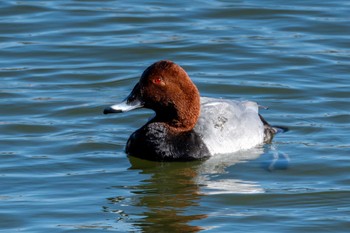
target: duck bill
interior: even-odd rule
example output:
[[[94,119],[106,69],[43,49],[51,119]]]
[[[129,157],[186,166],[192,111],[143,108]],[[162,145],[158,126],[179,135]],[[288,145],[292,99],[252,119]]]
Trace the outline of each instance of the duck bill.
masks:
[[[136,102],[128,103],[128,101],[126,100],[118,104],[113,105],[104,109],[103,113],[106,114],[114,113],[118,113],[127,112],[136,109],[141,108],[144,106],[140,103],[142,102]]]
[[[126,112],[143,107],[143,104],[141,100],[140,99],[140,91],[139,84],[136,84],[136,85],[133,90],[126,99],[122,102],[118,104],[113,105],[104,109],[103,113],[105,114],[114,113],[119,113]]]

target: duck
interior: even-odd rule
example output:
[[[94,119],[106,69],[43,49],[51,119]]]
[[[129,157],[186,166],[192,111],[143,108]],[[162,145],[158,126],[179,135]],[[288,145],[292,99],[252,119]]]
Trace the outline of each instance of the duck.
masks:
[[[259,105],[255,102],[213,98],[200,96],[198,89],[187,73],[181,66],[170,60],[162,60],[154,63],[144,70],[139,80],[125,100],[104,109],[103,114],[121,113],[141,108],[152,109],[156,114],[146,124],[132,133],[126,144],[125,151],[127,155],[153,161],[182,161],[205,160],[218,154],[231,154],[242,150],[246,150],[271,142],[275,134],[279,132],[278,128],[271,126],[259,113]]]

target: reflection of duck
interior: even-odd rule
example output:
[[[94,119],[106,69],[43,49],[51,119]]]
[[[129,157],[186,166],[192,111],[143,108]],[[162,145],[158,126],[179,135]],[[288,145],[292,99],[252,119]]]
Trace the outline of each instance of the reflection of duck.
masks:
[[[141,170],[142,175],[143,173],[151,176],[142,182],[132,192],[137,195],[133,203],[140,208],[147,207],[143,214],[143,218],[139,218],[135,224],[142,229],[142,232],[199,232],[202,228],[198,226],[189,225],[191,221],[202,219],[208,217],[204,214],[191,214],[186,211],[198,205],[201,195],[199,191],[199,187],[195,180],[197,173],[198,162],[184,163],[161,163],[142,160],[134,157],[130,157],[131,169]]]
[[[270,126],[258,112],[258,103],[247,101],[237,101],[200,97],[198,90],[184,70],[178,65],[170,61],[161,61],[155,63],[146,69],[125,102],[106,108],[103,113],[118,113],[142,107],[149,108],[155,111],[156,115],[145,125],[131,135],[126,146],[126,152],[131,155],[145,159],[165,161],[178,160],[194,160],[207,158],[215,154],[230,153],[251,148],[265,142],[270,142],[277,129]]]
[[[248,181],[235,178],[230,175],[225,174],[228,167],[251,160],[257,159],[263,152],[262,146],[249,150],[235,153],[234,156],[230,155],[223,155],[215,156],[205,161],[197,161],[182,163],[177,162],[173,163],[163,163],[144,160],[129,156],[132,170],[136,170],[140,172],[141,181],[136,181],[136,185],[131,186],[127,191],[133,194],[131,198],[117,197],[108,199],[114,204],[119,206],[118,211],[113,211],[128,216],[133,219],[132,223],[136,228],[141,228],[142,232],[162,232],[171,230],[171,232],[195,232],[199,231],[203,228],[193,223],[201,223],[194,220],[202,220],[209,217],[210,213],[205,211],[205,196],[227,193],[232,194],[245,194],[262,193],[266,191],[255,181]]]
[[[230,155],[220,155],[214,156],[209,159],[205,161],[201,165],[198,170],[197,183],[203,185],[202,193],[209,195],[214,194],[218,194],[229,193],[233,194],[242,193],[263,193],[264,189],[257,183],[252,181],[247,181],[225,177],[224,179],[217,175],[225,173],[226,168],[235,165],[233,164],[248,162],[246,161],[257,159],[264,152],[262,147],[256,147],[250,150],[235,152],[234,156]]]

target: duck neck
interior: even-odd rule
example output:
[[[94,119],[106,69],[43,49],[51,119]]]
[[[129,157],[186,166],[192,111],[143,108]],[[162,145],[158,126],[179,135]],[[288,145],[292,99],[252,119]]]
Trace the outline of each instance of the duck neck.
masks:
[[[174,127],[174,130],[177,131],[181,131],[183,132],[192,130],[195,126],[197,122],[199,116],[199,112],[200,112],[199,106],[195,108],[190,106],[186,109],[189,111],[182,111],[178,112],[177,118],[173,119],[171,123],[170,124],[171,127]]]
[[[162,122],[166,124],[168,128],[175,132],[186,132],[192,130],[195,126],[199,117],[200,113],[200,99],[198,95],[198,98],[195,97],[190,100],[192,101],[180,101],[181,104],[171,104],[166,107],[168,108],[162,108],[162,111],[156,111],[156,117],[151,121],[156,122]],[[184,104],[189,103],[191,104]]]

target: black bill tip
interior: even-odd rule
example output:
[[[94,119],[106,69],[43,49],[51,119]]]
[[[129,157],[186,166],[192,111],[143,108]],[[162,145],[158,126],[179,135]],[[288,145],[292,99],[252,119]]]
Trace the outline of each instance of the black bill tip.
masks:
[[[108,108],[105,108],[103,112],[105,114],[116,113],[120,113],[123,111],[121,110],[116,110],[110,107],[106,107]]]

